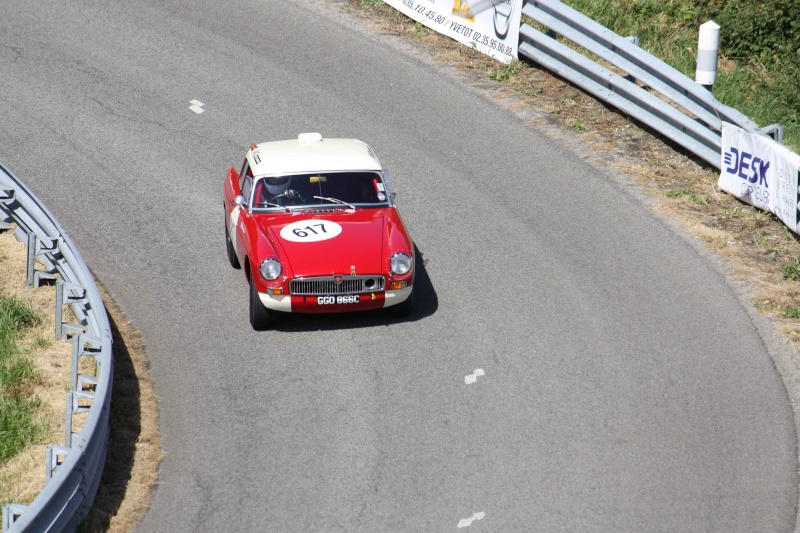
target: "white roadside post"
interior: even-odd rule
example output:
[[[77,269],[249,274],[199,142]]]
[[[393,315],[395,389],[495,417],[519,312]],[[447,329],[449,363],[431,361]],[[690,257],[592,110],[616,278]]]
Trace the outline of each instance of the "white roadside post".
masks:
[[[698,46],[696,77],[696,81],[710,91],[716,80],[718,55],[720,31],[720,26],[713,21],[708,21],[700,26]]]

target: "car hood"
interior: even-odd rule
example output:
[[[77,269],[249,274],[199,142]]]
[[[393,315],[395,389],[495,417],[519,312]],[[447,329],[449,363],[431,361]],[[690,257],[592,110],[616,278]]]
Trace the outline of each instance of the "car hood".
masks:
[[[277,220],[264,221],[260,223],[262,231],[269,234],[274,244],[283,251],[282,261],[288,263],[292,277],[326,276],[336,274],[382,274],[384,269],[383,252],[386,229],[386,218],[381,211],[361,210],[351,213],[328,213],[295,215]]]

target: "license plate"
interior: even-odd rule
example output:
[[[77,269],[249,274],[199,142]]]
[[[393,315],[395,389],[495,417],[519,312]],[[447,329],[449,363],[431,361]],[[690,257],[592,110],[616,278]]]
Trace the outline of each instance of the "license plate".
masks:
[[[318,305],[348,304],[355,304],[360,302],[360,295],[343,295],[341,296],[321,296],[317,298]]]

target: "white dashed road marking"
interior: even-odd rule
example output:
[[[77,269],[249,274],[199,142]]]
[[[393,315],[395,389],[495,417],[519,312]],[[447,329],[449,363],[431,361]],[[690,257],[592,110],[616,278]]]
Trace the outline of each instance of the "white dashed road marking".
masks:
[[[471,526],[473,521],[480,520],[485,517],[485,512],[477,512],[472,515],[472,517],[463,519],[460,520],[457,526],[459,528],[467,527]]]
[[[484,377],[485,373],[483,369],[476,369],[473,374],[468,374],[470,375],[465,376],[465,383],[467,384],[471,384],[476,382],[478,377],[483,375]]]
[[[190,104],[193,104],[188,108],[192,111],[197,114],[200,114],[204,112],[204,109],[202,109],[203,103],[197,100],[190,100]]]

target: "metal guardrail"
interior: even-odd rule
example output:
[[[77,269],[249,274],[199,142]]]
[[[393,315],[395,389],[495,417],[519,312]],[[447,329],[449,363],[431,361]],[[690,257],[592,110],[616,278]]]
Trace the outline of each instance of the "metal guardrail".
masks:
[[[48,446],[46,451],[45,486],[41,493],[27,506],[11,503],[3,505],[3,532],[74,531],[86,516],[94,500],[103,470],[108,445],[113,366],[111,329],[104,305],[91,273],[73,243],[53,216],[35,195],[4,166],[0,163],[0,230],[8,229],[11,221],[16,224],[15,238],[27,243],[27,282],[30,287],[38,287],[42,281],[56,281],[55,335],[57,339],[72,342],[71,390],[67,391],[65,446]],[[93,357],[96,364],[96,375],[79,374],[78,363],[81,357]],[[72,432],[74,415],[89,412],[79,433]],[[78,323],[64,323],[64,306],[71,310]],[[44,270],[34,269],[37,262],[44,266]]]
[[[725,121],[736,125],[749,132],[770,135],[778,142],[782,141],[782,126],[774,125],[762,129],[739,111],[717,101],[707,89],[667,64],[638,47],[636,37],[622,37],[558,0],[527,0],[522,13],[547,29],[544,33],[527,24],[521,24],[519,54],[541,65],[610,105],[620,110],[674,142],[682,146],[718,169],[721,167],[721,122]],[[604,66],[557,40],[556,35],[563,37],[609,65]]]

